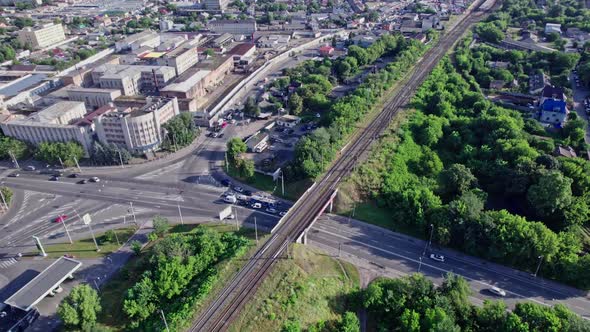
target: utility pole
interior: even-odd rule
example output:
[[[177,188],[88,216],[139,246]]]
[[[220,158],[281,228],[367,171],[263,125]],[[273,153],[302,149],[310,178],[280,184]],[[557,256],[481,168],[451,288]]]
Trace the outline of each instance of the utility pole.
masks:
[[[228,161],[227,152],[225,152],[224,156],[225,158],[226,172],[229,172],[229,165]]]
[[[535,272],[534,274],[534,278],[535,276],[536,278],[539,271],[542,261],[544,257],[545,256],[539,255],[541,256],[538,256],[539,261]]]
[[[47,255],[43,247],[39,238],[40,237],[34,236],[32,236],[35,241],[37,247],[40,251],[41,252],[41,256],[46,257]]]
[[[281,170],[281,174],[282,190],[282,195],[285,196],[284,178],[284,173],[282,169]]]
[[[90,230],[92,236],[96,249],[97,252],[100,252],[100,249],[98,245],[92,228],[90,223],[89,222],[88,226]]]
[[[65,220],[66,219],[61,216],[57,218],[60,218],[63,225],[66,233],[69,240],[70,244],[73,244],[73,242],[68,229],[67,228]]]
[[[237,212],[237,207],[236,209],[234,205],[233,211],[234,209],[234,218],[236,221],[236,227],[239,232],[239,224]]]
[[[122,158],[121,151],[119,150],[117,150],[119,156],[120,164],[121,168],[124,168]]]
[[[180,218],[181,224],[184,225],[183,218],[181,211],[180,204],[178,203],[177,205]]]
[[[77,158],[74,156],[72,156],[74,160],[79,172],[82,173],[82,171],[79,165]]]
[[[135,224],[137,225],[136,216],[134,212],[133,206],[132,202],[128,203],[130,204],[130,210],[132,214],[133,218]]]
[[[120,245],[120,244],[116,230],[113,230],[113,232],[114,234],[118,245]]]
[[[428,245],[428,249],[430,249],[431,244],[433,235],[434,225],[432,224],[430,224],[431,229]]]
[[[13,161],[14,164],[16,168],[20,168],[20,167],[17,160],[15,156],[12,152],[12,151],[9,150],[8,152]]]
[[[0,187],[0,196],[2,200],[4,206],[6,210],[7,212],[9,208],[9,207],[5,199],[4,193],[2,191]]]
[[[169,332],[168,324],[167,323],[163,310],[160,309],[160,312],[162,316],[164,324],[165,324],[166,331]]]
[[[422,261],[423,257],[421,255],[419,258],[419,265],[418,272],[422,271],[421,270]]]
[[[256,217],[254,217],[255,233],[256,242],[257,244],[259,243],[258,239],[257,226],[257,221]]]

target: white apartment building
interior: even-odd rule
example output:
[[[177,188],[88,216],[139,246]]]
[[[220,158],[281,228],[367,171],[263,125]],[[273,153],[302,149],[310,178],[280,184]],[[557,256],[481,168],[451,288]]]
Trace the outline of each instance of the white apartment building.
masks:
[[[193,66],[198,62],[198,57],[197,46],[198,40],[194,40],[192,41],[187,41],[185,42],[175,49],[167,53],[161,57],[156,60],[158,65],[165,66],[173,67],[176,71],[176,75],[180,75],[188,69]]]
[[[230,1],[228,0],[202,0],[201,2],[205,10],[210,11],[219,11],[224,12],[227,8]]]
[[[111,109],[94,118],[94,123],[99,141],[106,144],[114,144],[120,147],[123,147],[134,153],[143,153],[157,150],[160,146],[165,136],[162,126],[179,113],[178,103],[176,98],[153,98],[147,97],[144,105],[137,107],[117,107],[111,106]]]
[[[75,86],[66,88],[67,90],[68,99],[74,101],[80,101],[85,103],[85,105],[88,109],[92,109],[101,107],[114,101],[117,97],[121,96],[121,90],[115,89],[107,89],[87,88],[77,87]]]
[[[219,34],[228,33],[236,35],[250,35],[256,32],[257,28],[256,21],[252,19],[245,20],[219,20],[209,21],[208,24],[209,29],[214,32]]]
[[[24,44],[27,44],[34,48],[44,48],[51,45],[58,43],[65,40],[65,35],[64,30],[61,24],[48,23],[37,27],[26,27],[18,32],[18,40]]]
[[[176,68],[165,66],[152,66],[122,65],[106,64],[98,67],[93,70],[92,75],[93,82],[104,89],[119,89],[125,96],[137,95],[146,90],[152,91],[163,88],[166,84],[176,76]]]
[[[91,148],[92,144],[92,127],[79,124],[76,120],[83,118],[87,112],[83,102],[73,101],[63,101],[52,105],[51,106],[28,117],[0,123],[0,126],[5,135],[37,145],[44,142],[64,142],[75,141],[81,144],[87,155]]]

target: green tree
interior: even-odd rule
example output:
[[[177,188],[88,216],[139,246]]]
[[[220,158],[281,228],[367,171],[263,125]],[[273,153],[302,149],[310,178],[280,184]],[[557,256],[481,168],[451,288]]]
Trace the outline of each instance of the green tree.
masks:
[[[247,151],[247,146],[243,140],[236,137],[231,139],[227,143],[227,155],[228,161],[232,167],[237,168],[238,166],[238,161],[241,160],[240,156]]]
[[[441,191],[448,195],[452,196],[463,193],[472,187],[476,183],[477,179],[471,172],[469,168],[464,165],[460,164],[454,164],[449,167],[441,172],[439,178],[439,182],[441,187]]]
[[[158,215],[153,218],[153,225],[154,231],[157,235],[161,237],[162,236],[168,231],[170,227],[168,219]]]
[[[253,177],[255,172],[255,165],[253,160],[247,159],[245,159],[240,162],[239,169],[240,176],[243,178],[249,179]]]
[[[347,312],[346,311],[342,317],[342,318],[338,324],[337,331],[340,332],[360,332],[360,322],[356,314],[352,312],[348,311]]]
[[[299,115],[302,112],[303,108],[303,100],[299,94],[295,93],[293,93],[289,98],[288,104],[290,112],[295,115]]]
[[[530,187],[527,194],[527,199],[538,215],[545,217],[553,216],[555,212],[562,211],[570,205],[572,201],[572,193],[571,186],[573,181],[565,176],[559,171],[551,171],[541,176],[538,182]]]
[[[189,145],[193,142],[196,137],[198,133],[198,129],[196,127],[193,119],[193,115],[189,112],[182,112],[169,121],[165,124],[163,126],[167,133],[166,136],[166,141],[169,146],[180,147],[184,147]]]
[[[483,22],[485,23],[480,23],[476,26],[475,30],[479,37],[485,41],[492,43],[498,43],[502,41],[505,37],[503,31],[494,24],[490,22]]]
[[[0,138],[0,159],[6,159],[10,158],[10,152],[14,155],[16,159],[21,159],[27,156],[30,152],[29,148],[26,143],[18,140],[11,137],[4,136]]]
[[[126,297],[123,303],[123,310],[129,317],[140,320],[146,319],[148,317],[157,310],[156,305],[157,295],[154,283],[150,277],[151,273],[147,273],[143,278],[127,291]]]
[[[290,319],[286,321],[285,322],[281,328],[281,332],[299,332],[301,331],[301,327],[300,322],[296,319]]]
[[[86,284],[83,284],[73,287],[70,293],[60,304],[58,308],[58,314],[66,326],[73,328],[78,328],[84,331],[91,331],[94,327],[96,325],[97,315],[101,310],[100,300],[97,293],[93,288]]]
[[[1,186],[0,189],[0,190],[7,205],[10,206],[13,195],[13,191],[9,188],[5,186]]]
[[[402,314],[400,318],[400,325],[401,331],[414,332],[420,332],[420,314],[415,311],[411,309],[406,308]]]
[[[80,144],[72,141],[67,143],[57,142],[44,142],[39,145],[35,154],[35,157],[48,163],[55,164],[60,164],[60,158],[64,166],[71,167],[76,165],[76,160],[81,160],[85,154],[84,150]]]
[[[133,252],[137,255],[139,255],[141,252],[142,248],[142,244],[140,241],[136,240],[135,240],[130,243],[130,246]]]

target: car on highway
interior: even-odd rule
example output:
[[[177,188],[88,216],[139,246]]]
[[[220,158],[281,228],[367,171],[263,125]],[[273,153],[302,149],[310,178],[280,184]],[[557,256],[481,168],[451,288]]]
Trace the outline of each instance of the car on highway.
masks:
[[[37,169],[33,166],[26,166],[25,169],[27,171],[34,171]]]
[[[237,197],[234,195],[230,194],[223,197],[224,202],[225,202],[233,204],[237,202]]]
[[[9,177],[18,177],[21,175],[18,173],[12,173],[7,176]]]
[[[96,182],[94,183],[100,182],[100,179],[99,178],[95,176],[96,177],[91,177],[90,180],[92,182]]]
[[[57,175],[52,175],[54,176],[50,177],[49,181],[59,181],[60,177]]]
[[[88,183],[88,180],[87,179],[83,179],[79,181],[78,180],[77,184],[84,184]]]
[[[223,179],[221,182],[222,185],[228,187],[231,185],[231,181],[228,179]]]
[[[445,261],[445,257],[443,255],[437,254],[430,254],[430,256],[429,257],[434,260],[439,262],[443,262]]]
[[[67,219],[68,217],[68,216],[64,214],[65,215],[61,215],[55,218],[54,221],[56,223],[61,223]]]
[[[488,290],[493,294],[501,297],[505,297],[506,296],[506,292],[502,289],[495,286],[493,286]]]
[[[256,203],[251,204],[251,208],[256,209],[260,209],[262,208],[262,204],[258,202],[254,202]]]
[[[245,190],[240,186],[236,186],[232,188],[234,189],[233,190],[239,193],[241,193]]]
[[[276,214],[278,211],[275,209],[271,207],[267,207],[265,211],[272,214]]]
[[[68,176],[70,178],[78,178],[79,175],[77,173],[73,173]]]

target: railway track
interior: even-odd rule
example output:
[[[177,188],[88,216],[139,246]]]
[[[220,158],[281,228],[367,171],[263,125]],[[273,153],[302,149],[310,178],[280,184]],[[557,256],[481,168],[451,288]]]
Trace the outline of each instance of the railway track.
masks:
[[[437,46],[430,49],[414,67],[405,86],[388,100],[385,107],[361,133],[344,149],[339,157],[311,191],[304,197],[297,201],[280,226],[237,274],[233,277],[225,288],[201,314],[191,327],[189,331],[226,331],[231,322],[254,293],[259,285],[277,261],[287,251],[289,244],[307,228],[315,216],[321,213],[325,203],[343,178],[348,175],[361,157],[370,147],[372,143],[388,126],[393,117],[410,99],[414,92],[422,83],[436,65],[467,29],[481,18],[485,11],[477,11],[485,1],[477,0],[472,6],[470,10],[452,29],[442,36]]]

